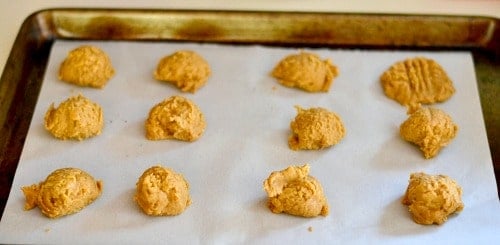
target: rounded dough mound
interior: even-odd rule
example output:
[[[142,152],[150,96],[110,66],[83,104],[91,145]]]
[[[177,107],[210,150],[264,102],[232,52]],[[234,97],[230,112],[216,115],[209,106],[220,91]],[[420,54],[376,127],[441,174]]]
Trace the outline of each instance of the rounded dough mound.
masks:
[[[146,137],[150,140],[175,139],[186,141],[195,141],[203,134],[206,124],[204,117],[198,106],[191,101],[181,96],[173,96],[154,106],[151,110],[145,124],[146,132]]]
[[[68,139],[82,140],[100,134],[104,124],[102,110],[100,106],[81,95],[71,97],[60,104],[58,108],[54,108],[52,103],[45,115],[45,128],[56,138],[65,140]]]
[[[76,168],[64,168],[53,171],[43,182],[29,186],[21,187],[26,199],[25,210],[30,210],[38,206],[44,215],[51,218],[55,218],[66,215],[78,212],[90,204],[100,196],[102,191],[102,182],[96,180],[86,172]]]
[[[328,92],[334,78],[339,75],[337,67],[333,65],[329,59],[322,61],[316,54],[305,52],[301,52],[298,54],[290,55],[281,60],[277,65],[272,72],[272,76],[276,78],[282,85],[289,87],[295,87],[310,92]]]
[[[419,146],[426,159],[436,156],[442,148],[449,144],[456,135],[458,131],[458,126],[453,122],[452,118],[443,111],[435,108],[429,108],[420,107],[416,111],[412,112],[407,120],[400,125],[400,134],[403,139]]]
[[[177,215],[183,212],[191,203],[191,199],[189,193],[189,185],[182,175],[175,172],[171,169],[160,166],[155,166],[146,170],[139,179],[136,185],[136,192],[134,199],[143,211],[145,214],[154,216]]]
[[[345,129],[341,119],[338,115],[323,108],[316,108],[304,109],[297,105],[296,108],[298,113],[295,118],[290,124],[292,134],[290,135],[288,140],[289,146],[292,150],[316,150],[325,148],[337,144],[345,135]]]
[[[455,89],[451,81],[442,67],[434,60],[421,57],[416,57],[396,63],[381,75],[380,80],[385,93],[388,97],[395,100],[403,105],[428,104],[445,101],[454,94]]]
[[[194,93],[205,84],[211,73],[209,65],[200,55],[193,51],[184,50],[186,51],[178,51],[168,56],[166,56],[160,60],[154,73],[154,78],[161,81],[170,82],[182,90],[180,91]]]
[[[327,201],[324,195],[322,187],[318,180],[308,174],[310,169],[308,164],[301,166],[291,166],[283,170],[272,172],[268,178],[263,182],[264,188],[268,195],[268,208],[274,213],[287,213],[293,215],[307,217],[314,217],[320,215],[325,216],[329,214],[329,209]]]
[[[461,199],[462,191],[461,187],[453,180],[447,176],[443,175],[428,175],[424,173],[412,173],[410,176],[409,184],[402,200],[403,204],[408,206],[409,210],[413,218],[416,223],[428,225],[433,224],[440,224],[444,223],[449,215],[460,212],[464,207]]]
[[[86,86],[98,88],[104,87],[108,81],[115,73],[114,69],[112,66],[110,59],[104,51],[94,46],[85,45],[77,48],[69,52],[68,56],[66,58],[62,63],[59,70],[59,79],[63,81],[81,86]]]

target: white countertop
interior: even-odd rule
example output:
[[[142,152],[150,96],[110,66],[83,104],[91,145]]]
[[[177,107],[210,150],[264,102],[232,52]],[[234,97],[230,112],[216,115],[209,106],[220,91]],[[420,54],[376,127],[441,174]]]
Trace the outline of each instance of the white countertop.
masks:
[[[417,1],[401,0],[371,0],[367,1],[355,0],[350,1],[338,0],[312,0],[308,1],[298,0],[277,0],[273,1],[263,0],[215,0],[211,1],[201,0],[172,0],[168,1],[156,0],[125,0],[121,1],[105,0],[75,0],[71,1],[53,0],[16,0],[15,2],[7,0],[0,0],[0,29],[2,33],[0,37],[0,72],[3,72],[4,66],[16,36],[22,23],[28,15],[39,10],[50,8],[69,7],[121,8],[152,8],[175,9],[204,9],[267,10],[302,11],[343,12],[372,13],[403,13],[461,15],[488,16],[500,18],[500,0],[421,0]]]

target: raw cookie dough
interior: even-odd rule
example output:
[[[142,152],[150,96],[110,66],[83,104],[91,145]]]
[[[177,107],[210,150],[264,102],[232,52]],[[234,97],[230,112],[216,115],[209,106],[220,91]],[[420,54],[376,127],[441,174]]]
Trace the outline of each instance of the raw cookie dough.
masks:
[[[436,156],[442,148],[449,144],[456,135],[458,131],[458,126],[453,122],[451,117],[441,110],[436,108],[431,108],[419,107],[416,111],[412,112],[407,120],[400,125],[400,134],[403,139],[419,146],[426,159]]]
[[[150,111],[145,124],[147,139],[152,140],[175,139],[186,141],[195,141],[203,134],[206,124],[204,116],[197,105],[185,98],[180,96],[173,96],[154,106]]]
[[[185,50],[183,51],[178,51],[168,56],[166,56],[160,60],[154,73],[154,78],[158,80],[168,82],[173,84],[179,88],[184,92],[189,92],[194,93],[205,84],[211,73],[209,65],[200,55],[193,51]]]
[[[69,52],[68,56],[62,63],[59,70],[59,79],[63,81],[81,86],[86,86],[98,88],[104,87],[108,81],[115,73],[114,69],[112,66],[110,59],[104,51],[95,46],[85,45],[86,46],[81,46]]]
[[[298,113],[295,118],[290,124],[292,133],[289,137],[288,141],[290,149],[295,150],[316,150],[325,148],[337,144],[345,136],[345,129],[341,119],[338,115],[323,108],[316,108],[304,109],[297,105],[296,108]]]
[[[143,211],[145,214],[154,216],[177,215],[183,212],[191,203],[191,199],[189,193],[189,185],[182,175],[175,172],[171,169],[160,166],[155,166],[146,170],[139,179],[136,185],[136,192],[134,199]]]
[[[328,92],[334,78],[339,75],[337,67],[333,65],[329,59],[321,60],[318,55],[302,51],[298,54],[290,55],[281,60],[273,70],[271,75],[274,77],[283,85],[289,87],[295,87],[310,92]]]
[[[274,213],[287,213],[293,215],[307,217],[314,217],[319,215],[326,216],[329,212],[329,208],[321,184],[313,177],[309,175],[310,168],[308,164],[301,166],[291,166],[283,170],[272,172],[268,178],[263,183],[264,189],[268,195],[268,208]]]
[[[433,60],[422,57],[416,57],[395,63],[386,71],[382,74],[380,78],[383,89],[386,95],[390,98],[395,100],[403,105],[428,104],[445,101],[454,94],[455,89],[451,81],[442,67],[438,63]]]
[[[68,139],[82,140],[89,137],[95,136],[100,134],[104,124],[102,110],[100,106],[81,95],[80,95],[69,98],[60,104],[58,108],[55,108],[53,103],[45,114],[45,128],[56,138],[65,140]]]
[[[50,218],[54,218],[78,212],[98,198],[101,194],[102,190],[102,181],[96,181],[90,174],[76,168],[64,168],[53,171],[43,182],[29,186],[21,187],[26,199],[24,210],[30,210],[38,206],[43,214]]]
[[[430,175],[423,173],[412,173],[410,176],[409,184],[402,200],[403,204],[408,206],[409,211],[412,215],[415,222],[419,224],[423,224],[427,225],[434,224],[440,224],[444,223],[449,215],[460,212],[464,207],[461,199],[462,191],[461,187],[453,180],[447,176],[443,175]]]

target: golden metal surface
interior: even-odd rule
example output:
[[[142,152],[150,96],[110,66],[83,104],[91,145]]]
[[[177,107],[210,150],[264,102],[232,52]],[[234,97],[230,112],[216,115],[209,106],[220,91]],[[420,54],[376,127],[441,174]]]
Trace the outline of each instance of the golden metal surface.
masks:
[[[492,34],[497,24],[496,19],[472,17],[418,16],[341,14],[321,13],[257,12],[203,11],[171,11],[125,10],[121,11],[111,10],[58,10],[47,13],[53,32],[60,38],[130,40],[179,40],[213,42],[271,43],[294,44],[375,46],[438,47],[487,47],[492,40]]]

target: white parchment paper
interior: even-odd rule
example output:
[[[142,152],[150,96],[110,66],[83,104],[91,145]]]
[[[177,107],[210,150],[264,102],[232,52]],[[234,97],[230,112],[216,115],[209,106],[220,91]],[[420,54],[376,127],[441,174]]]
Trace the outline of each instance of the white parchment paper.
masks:
[[[356,243],[444,243],[454,244],[487,243],[500,240],[500,212],[494,174],[482,117],[472,58],[468,52],[372,51],[317,49],[306,49],[332,61],[341,71],[328,93],[310,93],[281,86],[269,74],[277,62],[287,55],[298,52],[295,48],[274,48],[258,46],[230,46],[209,44],[57,41],[53,46],[43,85],[11,191],[0,225],[0,243],[18,243],[107,244],[111,243],[154,244],[239,244],[297,244],[314,243],[333,244]],[[417,147],[399,138],[399,125],[407,118],[406,109],[384,95],[378,79],[381,73],[395,62],[414,56],[426,56],[440,63],[454,82],[456,92],[451,99],[435,106],[446,111],[460,127],[458,135],[437,157],[426,161]],[[24,198],[20,188],[43,180],[50,172],[63,167],[79,167],[104,182],[104,190],[101,197],[79,213],[56,219],[48,219],[38,210],[23,211]],[[330,207],[329,216],[309,219],[271,213],[267,208],[262,183],[272,171],[304,163],[311,163],[311,172],[323,185]],[[462,186],[465,209],[440,226],[424,226],[414,223],[405,207],[399,202],[406,188],[410,173],[420,171],[433,174],[444,174],[453,178]],[[155,164],[167,166],[183,174],[190,184],[193,203],[182,215],[172,217],[150,217],[143,214],[133,200],[136,181],[144,170]],[[144,122],[151,107],[171,95],[182,95],[196,102],[206,116],[207,130],[198,141],[190,143],[175,141],[149,141],[145,139]],[[51,103],[59,104],[67,98],[79,93],[100,104],[104,109],[105,126],[101,135],[81,142],[56,140],[43,128],[43,116]],[[323,107],[340,114],[346,126],[346,136],[337,146],[319,151],[292,151],[288,147],[289,122],[297,115],[293,105],[305,107]],[[96,44],[108,53],[117,72],[104,89],[83,88],[58,81],[57,70],[68,52],[82,44]],[[212,69],[212,75],[206,85],[195,94],[183,93],[171,85],[155,81],[151,76],[159,59],[180,49],[194,50],[206,58]]]

